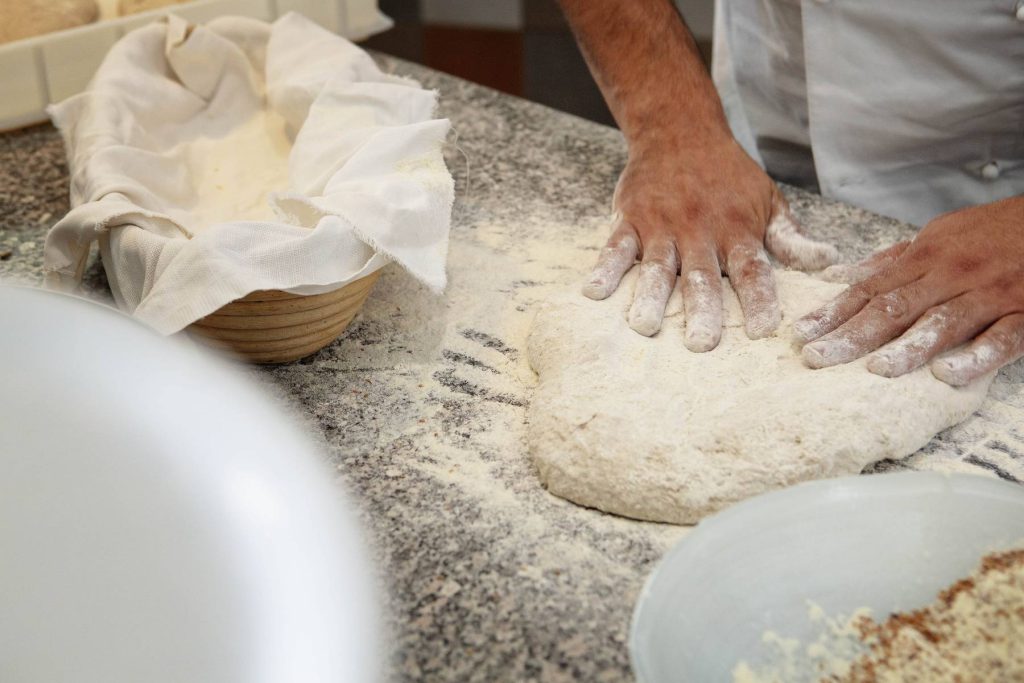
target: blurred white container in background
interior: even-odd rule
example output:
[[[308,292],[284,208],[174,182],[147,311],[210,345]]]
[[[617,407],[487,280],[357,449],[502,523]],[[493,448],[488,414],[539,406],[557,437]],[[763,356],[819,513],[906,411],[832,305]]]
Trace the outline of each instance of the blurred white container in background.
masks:
[[[115,683],[203,681],[222,683],[361,683],[376,680],[380,662],[377,605],[372,574],[355,518],[316,448],[281,413],[281,408],[232,368],[174,340],[165,339],[115,311],[61,294],[0,286],[2,378],[0,382],[0,679],[6,683]]]
[[[359,40],[391,27],[392,22],[378,10],[377,0],[195,0],[154,10],[111,19],[0,45],[0,131],[9,130],[49,120],[44,109],[49,104],[59,102],[83,90],[102,61],[108,49],[127,32],[172,12],[194,23],[202,23],[219,16],[232,15],[245,16],[270,21],[291,11],[300,13],[347,39]]]

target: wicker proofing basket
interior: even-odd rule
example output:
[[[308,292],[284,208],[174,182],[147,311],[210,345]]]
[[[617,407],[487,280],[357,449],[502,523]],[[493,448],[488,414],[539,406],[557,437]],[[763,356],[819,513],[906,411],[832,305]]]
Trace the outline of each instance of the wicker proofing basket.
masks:
[[[201,344],[228,351],[246,362],[264,364],[291,362],[315,353],[335,340],[345,329],[364,303],[380,273],[379,270],[331,292],[314,295],[298,295],[276,290],[257,291],[224,306],[186,328],[191,337]]]

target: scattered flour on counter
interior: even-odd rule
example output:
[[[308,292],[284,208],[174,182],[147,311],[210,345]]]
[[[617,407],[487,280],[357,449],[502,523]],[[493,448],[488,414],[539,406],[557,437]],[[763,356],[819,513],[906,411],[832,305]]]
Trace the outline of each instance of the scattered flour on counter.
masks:
[[[450,243],[450,285],[443,298],[431,294],[394,266],[387,267],[349,333],[320,355],[317,367],[343,378],[373,371],[372,400],[386,406],[398,401],[394,414],[373,424],[378,429],[374,451],[402,447],[401,477],[412,471],[434,478],[452,489],[451,501],[477,501],[486,512],[485,519],[465,518],[465,527],[502,525],[503,533],[493,535],[488,553],[520,555],[529,547],[529,561],[519,572],[598,572],[635,582],[638,576],[632,562],[622,561],[621,552],[643,557],[654,547],[657,556],[671,548],[688,530],[666,525],[640,524],[617,517],[590,513],[549,495],[538,484],[533,466],[526,454],[525,412],[536,377],[526,358],[526,342],[535,311],[544,299],[582,276],[598,252],[592,248],[605,226],[596,223],[588,236],[588,224],[546,224],[534,227],[540,234],[573,236],[573,240],[519,240],[523,224],[482,223],[464,238]],[[417,406],[403,419],[404,405]]]

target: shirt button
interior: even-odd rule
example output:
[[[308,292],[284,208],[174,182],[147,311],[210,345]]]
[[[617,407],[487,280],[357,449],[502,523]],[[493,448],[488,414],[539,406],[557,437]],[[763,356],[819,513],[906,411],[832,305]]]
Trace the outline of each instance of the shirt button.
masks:
[[[981,169],[981,175],[984,179],[993,180],[999,177],[1000,173],[1000,169],[997,162],[993,161],[984,165]]]

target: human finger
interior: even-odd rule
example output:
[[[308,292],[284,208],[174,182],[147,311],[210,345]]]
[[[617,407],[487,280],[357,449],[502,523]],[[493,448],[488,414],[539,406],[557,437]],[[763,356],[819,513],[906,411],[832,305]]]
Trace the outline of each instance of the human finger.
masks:
[[[897,377],[917,369],[944,350],[954,347],[972,338],[992,321],[994,312],[988,303],[989,299],[976,292],[968,292],[928,310],[900,337],[868,357],[867,368],[870,372],[886,377]]]
[[[937,378],[953,386],[963,386],[1024,356],[1024,313],[1014,313],[1001,318],[982,333],[965,349],[957,351],[936,360],[931,365],[932,373]]]
[[[777,297],[773,273],[765,251],[758,243],[752,241],[739,243],[728,250],[726,261],[726,272],[737,295],[744,317],[747,336],[751,339],[758,339],[771,335],[777,328],[781,320],[781,311]]]
[[[923,313],[942,299],[933,287],[921,280],[917,280],[872,298],[862,309],[833,331],[804,346],[802,353],[805,363],[812,368],[828,367],[849,362],[870,352],[907,330]]]
[[[620,214],[616,216],[612,234],[602,250],[586,284],[581,292],[589,298],[596,300],[604,300],[615,291],[625,273],[635,264],[640,245],[638,237],[632,225]]]
[[[828,243],[812,239],[804,234],[799,223],[792,214],[784,197],[777,192],[773,210],[773,215],[766,229],[765,242],[768,251],[786,266],[809,271],[821,270],[838,260],[838,251],[834,246]]]
[[[645,246],[643,259],[640,266],[640,272],[634,293],[633,302],[628,314],[628,324],[635,331],[645,336],[652,336],[660,329],[666,306],[675,284],[676,275],[678,270],[678,258],[675,246],[670,240]]]
[[[830,266],[821,273],[821,278],[827,281],[851,284],[863,281],[875,275],[892,266],[909,245],[910,241],[902,241],[875,253],[863,260],[852,264],[838,264]]]
[[[720,341],[722,328],[722,294],[721,271],[714,249],[707,245],[688,247],[680,247],[682,293],[685,319],[685,328],[683,342],[687,349],[694,352],[706,352],[716,347]]]
[[[806,344],[836,329],[849,320],[879,293],[890,291],[909,281],[914,279],[892,268],[867,280],[851,285],[826,304],[796,320],[792,326],[794,338],[799,344]]]

